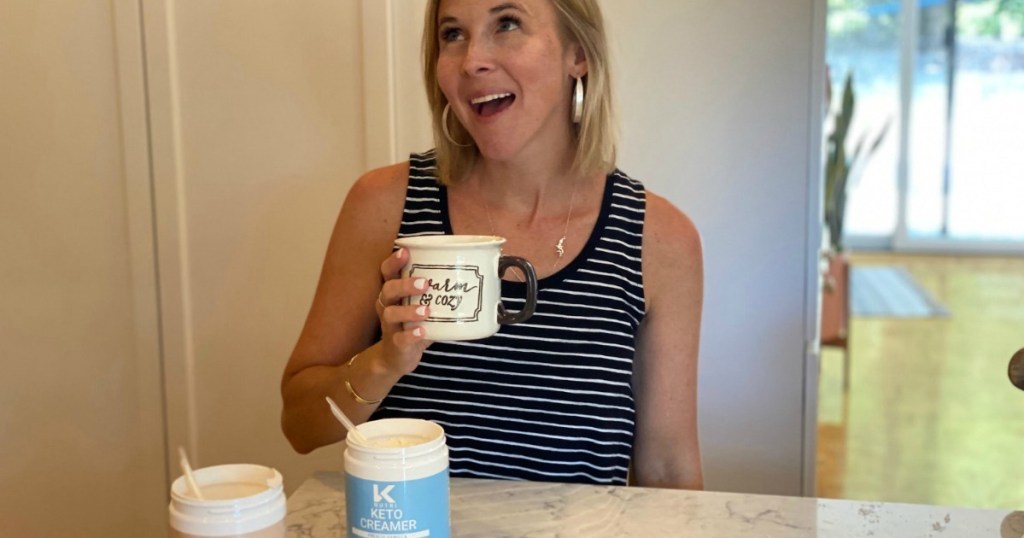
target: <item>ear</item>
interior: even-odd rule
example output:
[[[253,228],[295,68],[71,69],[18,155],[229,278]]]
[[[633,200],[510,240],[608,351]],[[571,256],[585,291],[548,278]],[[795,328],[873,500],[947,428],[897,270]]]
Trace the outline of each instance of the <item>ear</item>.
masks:
[[[574,78],[580,78],[588,73],[588,65],[585,52],[583,47],[577,44],[573,44],[570,48],[569,54],[571,59],[571,64],[570,71],[573,75]]]

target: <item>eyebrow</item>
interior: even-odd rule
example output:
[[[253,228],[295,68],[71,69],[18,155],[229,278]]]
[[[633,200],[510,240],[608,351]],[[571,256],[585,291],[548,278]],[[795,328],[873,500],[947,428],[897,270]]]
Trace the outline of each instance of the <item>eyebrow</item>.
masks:
[[[525,9],[519,4],[515,2],[507,2],[494,7],[489,10],[491,14],[496,14],[502,11],[510,9],[520,11],[526,13]]]
[[[525,14],[529,14],[518,2],[505,2],[489,9],[489,12],[493,15],[495,15],[506,10],[512,10],[519,11]],[[443,16],[438,22],[439,27],[447,23],[457,22],[457,18],[450,16]]]

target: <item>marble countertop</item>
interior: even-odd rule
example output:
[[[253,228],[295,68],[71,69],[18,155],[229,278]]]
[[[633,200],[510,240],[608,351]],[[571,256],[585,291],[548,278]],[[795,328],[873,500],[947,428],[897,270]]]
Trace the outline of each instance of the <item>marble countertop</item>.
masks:
[[[849,537],[1020,538],[1024,533],[1024,512],[951,508],[933,506],[725,493],[453,478],[451,482],[451,508],[452,536],[464,537],[654,537],[658,536],[807,538],[811,537],[844,538]],[[288,500],[288,537],[321,538],[345,536],[344,474],[321,471],[305,482]]]

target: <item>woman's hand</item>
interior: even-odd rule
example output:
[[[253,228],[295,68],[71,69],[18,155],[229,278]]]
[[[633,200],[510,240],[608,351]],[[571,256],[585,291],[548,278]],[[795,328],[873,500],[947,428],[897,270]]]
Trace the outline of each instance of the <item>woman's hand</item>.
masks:
[[[399,376],[412,372],[418,365],[424,351],[432,342],[427,340],[424,329],[420,327],[405,329],[404,323],[426,320],[429,315],[429,307],[421,305],[402,305],[403,298],[421,294],[428,286],[425,278],[401,278],[401,269],[408,263],[409,257],[407,249],[401,248],[385,259],[381,265],[381,274],[384,280],[376,306],[382,333],[382,355],[388,370]]]

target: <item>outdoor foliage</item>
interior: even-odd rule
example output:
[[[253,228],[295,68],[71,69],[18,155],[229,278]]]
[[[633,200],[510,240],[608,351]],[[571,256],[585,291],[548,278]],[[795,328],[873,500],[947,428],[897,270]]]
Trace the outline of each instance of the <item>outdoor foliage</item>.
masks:
[[[828,29],[830,40],[841,44],[867,46],[886,46],[896,43],[900,30],[901,0],[828,0]],[[1024,38],[1024,0],[958,0],[958,31],[964,36],[1014,40]],[[948,9],[951,0],[917,0],[918,8]]]
[[[1005,40],[1018,40],[1024,37],[1024,0],[987,0],[983,2],[971,2],[961,8],[958,23],[958,30],[962,35],[974,37],[984,37]]]

